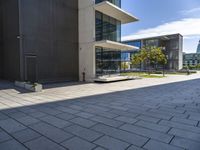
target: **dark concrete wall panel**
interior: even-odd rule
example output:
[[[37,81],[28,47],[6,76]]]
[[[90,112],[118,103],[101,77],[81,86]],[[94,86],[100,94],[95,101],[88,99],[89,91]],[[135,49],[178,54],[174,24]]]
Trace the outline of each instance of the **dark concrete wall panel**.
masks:
[[[3,76],[3,35],[2,24],[3,26],[2,19],[2,1],[0,1],[0,78],[4,77]]]
[[[48,81],[71,80],[78,80],[78,0],[21,0],[22,4],[21,6],[22,16],[21,21],[22,29],[22,34],[24,35],[23,44],[24,55],[35,55],[37,58],[37,77],[39,81]]]
[[[19,34],[19,25],[18,0],[1,0],[2,4],[2,21],[3,43],[3,63],[4,67],[3,74],[4,78],[12,80],[19,80],[20,78],[20,65],[19,40],[17,37]]]

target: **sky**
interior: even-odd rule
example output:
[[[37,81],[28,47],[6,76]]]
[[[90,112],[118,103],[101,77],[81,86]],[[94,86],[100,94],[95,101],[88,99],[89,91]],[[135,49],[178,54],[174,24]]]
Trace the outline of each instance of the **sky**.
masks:
[[[138,22],[130,23],[122,26],[122,40],[128,40],[141,38],[154,36],[172,34],[179,33],[183,35],[184,39],[183,51],[189,53],[196,52],[197,46],[200,39],[200,0],[122,0],[122,9],[123,9],[135,16],[140,20]]]

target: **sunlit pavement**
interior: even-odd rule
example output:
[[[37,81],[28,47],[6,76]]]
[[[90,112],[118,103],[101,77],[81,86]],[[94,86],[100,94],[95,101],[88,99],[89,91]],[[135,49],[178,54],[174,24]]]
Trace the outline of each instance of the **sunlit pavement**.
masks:
[[[200,73],[188,76],[184,75],[169,76],[165,78],[135,80],[103,84],[90,83],[86,84],[74,83],[67,83],[46,85],[44,91],[40,93],[33,93],[14,87],[13,84],[5,81],[0,81],[0,150],[23,150],[27,149],[36,150],[62,150],[66,149],[75,150],[101,150],[105,149],[112,150],[138,150],[142,149],[157,150],[162,150],[166,149],[173,150],[185,149],[200,150]]]

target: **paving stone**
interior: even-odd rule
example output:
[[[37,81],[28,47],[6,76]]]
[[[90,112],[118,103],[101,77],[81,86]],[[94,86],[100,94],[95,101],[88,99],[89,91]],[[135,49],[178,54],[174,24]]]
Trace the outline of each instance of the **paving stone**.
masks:
[[[150,122],[154,123],[158,123],[160,120],[160,119],[148,116],[144,115],[138,115],[140,116],[136,117],[136,119],[140,119],[141,120]]]
[[[138,116],[138,114],[137,113],[129,112],[122,111],[118,110],[114,110],[110,111],[111,113],[123,116],[131,117],[134,118]]]
[[[61,113],[63,112],[55,109],[54,109],[46,107],[43,107],[39,109],[41,111],[47,114],[52,115],[56,115]]]
[[[98,147],[93,150],[106,150],[106,149],[99,147]]]
[[[11,140],[1,143],[0,144],[0,149],[3,150],[29,150],[21,144],[15,140]]]
[[[80,112],[80,111],[66,107],[60,106],[58,107],[56,107],[56,109],[62,111],[62,112],[66,112],[72,114],[76,114]]]
[[[84,112],[79,112],[81,113],[78,113],[75,115],[83,118],[86,118],[87,119],[92,117],[96,115],[93,114]]]
[[[83,106],[79,106],[74,104],[72,105],[71,105],[68,107],[74,109],[79,110],[84,110],[84,107]]]
[[[174,128],[170,130],[169,134],[170,134],[181,137],[192,140],[199,142],[200,142],[200,134],[194,133],[195,132],[190,132],[185,130],[177,129]]]
[[[131,144],[126,143],[121,141],[108,136],[104,136],[102,137],[96,141],[94,143],[110,150],[124,150]]]
[[[152,150],[160,149],[161,150],[184,150],[182,148],[167,144],[157,141],[153,140],[150,140],[144,147],[145,149]]]
[[[20,112],[15,112],[17,113],[12,113],[7,115],[10,116],[10,117],[15,119],[19,119],[23,117],[24,117],[28,116],[24,113]]]
[[[170,127],[160,125],[153,123],[142,121],[138,121],[140,122],[135,123],[135,125],[146,128],[151,129],[157,131],[167,133],[165,132],[169,131]]]
[[[182,114],[186,111],[184,110],[176,109],[170,108],[163,107],[159,108],[160,111],[171,112],[176,113],[180,113]]]
[[[63,120],[60,119],[53,116],[48,116],[50,115],[46,116],[42,118],[40,118],[41,120],[50,124],[59,128],[63,128],[68,126],[72,124],[71,123],[67,121]]]
[[[111,127],[101,124],[97,124],[97,125],[91,128],[94,130],[100,132],[106,135],[110,136],[114,138],[119,139],[123,141],[140,147],[144,145],[147,141],[149,139],[142,136],[136,135],[138,134],[133,134],[129,132],[128,132],[118,129]]]
[[[25,126],[12,119],[8,119],[4,120],[1,120],[0,123],[0,127],[7,131],[7,132],[11,133],[16,132],[22,130],[26,128]]]
[[[173,137],[173,136],[159,132],[155,131],[140,127],[132,125],[127,124],[122,126],[121,125],[120,129],[126,130],[126,131],[134,133],[140,135],[150,138],[154,139],[167,143],[171,142],[170,141]]]
[[[189,119],[193,120],[200,121],[200,114],[196,114],[194,115],[190,115]]]
[[[70,134],[65,132],[62,130],[60,130],[60,129],[45,123],[40,123],[36,124],[29,126],[34,130],[47,137],[54,141],[59,143],[63,141],[72,137],[73,135]]]
[[[4,131],[0,131],[0,143],[11,139],[13,138],[5,132]]]
[[[41,135],[34,131],[30,129],[27,129],[20,131],[13,134],[12,136],[13,136],[19,141],[23,143],[34,139],[40,137]]]
[[[75,118],[71,120],[70,121],[81,126],[89,128],[90,127],[94,126],[96,123],[96,122],[88,120],[89,119],[85,119],[83,118],[78,117],[76,118]]]
[[[98,106],[95,104],[91,105],[88,105],[85,107],[90,108],[104,112],[111,110],[110,109],[102,106]],[[92,102],[91,100],[90,102]]]
[[[116,117],[119,116],[119,115],[111,113],[112,112],[101,112],[103,113],[98,113],[98,115],[103,117],[110,118],[111,119]]]
[[[107,107],[119,110],[128,111],[126,110],[130,109],[122,106],[112,106],[112,105]]]
[[[180,118],[176,117],[174,117],[170,120],[172,121],[181,123],[195,126],[198,124],[198,121],[187,119]]]
[[[118,116],[120,117],[116,117],[115,120],[116,120],[128,123],[132,124],[138,121],[137,119],[124,116]]]
[[[41,138],[38,138],[34,140],[30,141],[24,144],[30,149],[33,150],[64,150],[66,149],[57,144],[44,137],[39,137]]]
[[[123,122],[114,120],[113,119],[109,119],[104,117],[99,116],[95,116],[95,117],[90,118],[91,120],[105,124],[110,126],[117,127],[122,126],[120,125],[125,124]]]
[[[62,143],[61,144],[68,149],[73,150],[91,150],[95,148],[97,146],[93,144],[81,139],[77,137],[75,137]]]
[[[72,126],[64,128],[64,130],[75,135],[87,140],[87,141],[91,141],[91,142],[100,137],[101,136],[103,135],[90,129],[84,128],[80,126],[76,125],[72,125]]]
[[[0,114],[0,120],[4,120],[9,118],[9,117],[1,113]]]
[[[34,109],[29,107],[21,107],[23,108],[18,108],[19,112],[20,111],[28,114],[33,113],[38,111]]]
[[[39,111],[31,113],[29,115],[36,118],[40,118],[46,116],[47,116],[47,114]]]
[[[64,120],[69,120],[75,118],[76,116],[69,113],[61,113],[63,114],[59,114],[55,116],[57,117]]]
[[[144,150],[144,149],[137,147],[133,145],[126,150]]]
[[[17,118],[16,120],[25,125],[29,125],[34,124],[40,122],[40,120],[34,118],[29,116],[24,116],[26,117]]]
[[[159,122],[160,125],[169,126],[167,127],[172,127],[180,129],[182,129],[197,133],[200,133],[200,128],[188,125],[184,124],[171,121],[161,120],[163,121]]]
[[[180,147],[190,150],[199,150],[200,148],[200,142],[197,142],[190,140],[179,137],[175,137],[170,144]]]
[[[17,113],[20,112],[16,109],[6,109],[1,111],[3,112],[3,113],[8,115],[11,114]]]
[[[161,115],[160,111],[156,112],[146,112],[142,114],[144,115],[151,116],[152,117],[160,119],[170,120],[172,117],[172,115],[162,114]]]

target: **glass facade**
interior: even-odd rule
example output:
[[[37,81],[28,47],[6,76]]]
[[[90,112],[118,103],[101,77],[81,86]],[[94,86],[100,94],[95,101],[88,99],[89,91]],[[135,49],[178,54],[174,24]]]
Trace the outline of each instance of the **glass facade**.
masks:
[[[106,49],[101,47],[96,47],[96,75],[99,76],[113,74],[119,73],[120,72],[121,62],[121,51],[117,50],[110,49]],[[117,42],[121,42],[121,22],[111,17],[100,12],[96,11],[96,41],[108,40]],[[121,0],[108,0],[112,3],[118,6],[121,6]],[[96,3],[102,2],[104,0],[96,0]]]
[[[199,43],[197,47],[197,53],[200,53],[200,40]]]
[[[99,76],[104,75],[108,75],[113,74],[120,73],[121,61],[121,51],[114,51],[111,49],[107,49],[99,47],[96,47],[96,75]]]
[[[97,11],[96,12],[96,41],[107,40],[115,41],[117,42],[121,42],[121,22],[113,18],[101,13]]]
[[[192,53],[190,54],[184,54],[183,57],[183,65],[186,66],[194,66],[200,64],[200,54],[198,53]]]
[[[104,1],[108,1],[119,7],[121,7],[121,0],[96,0],[95,2],[96,4]]]

